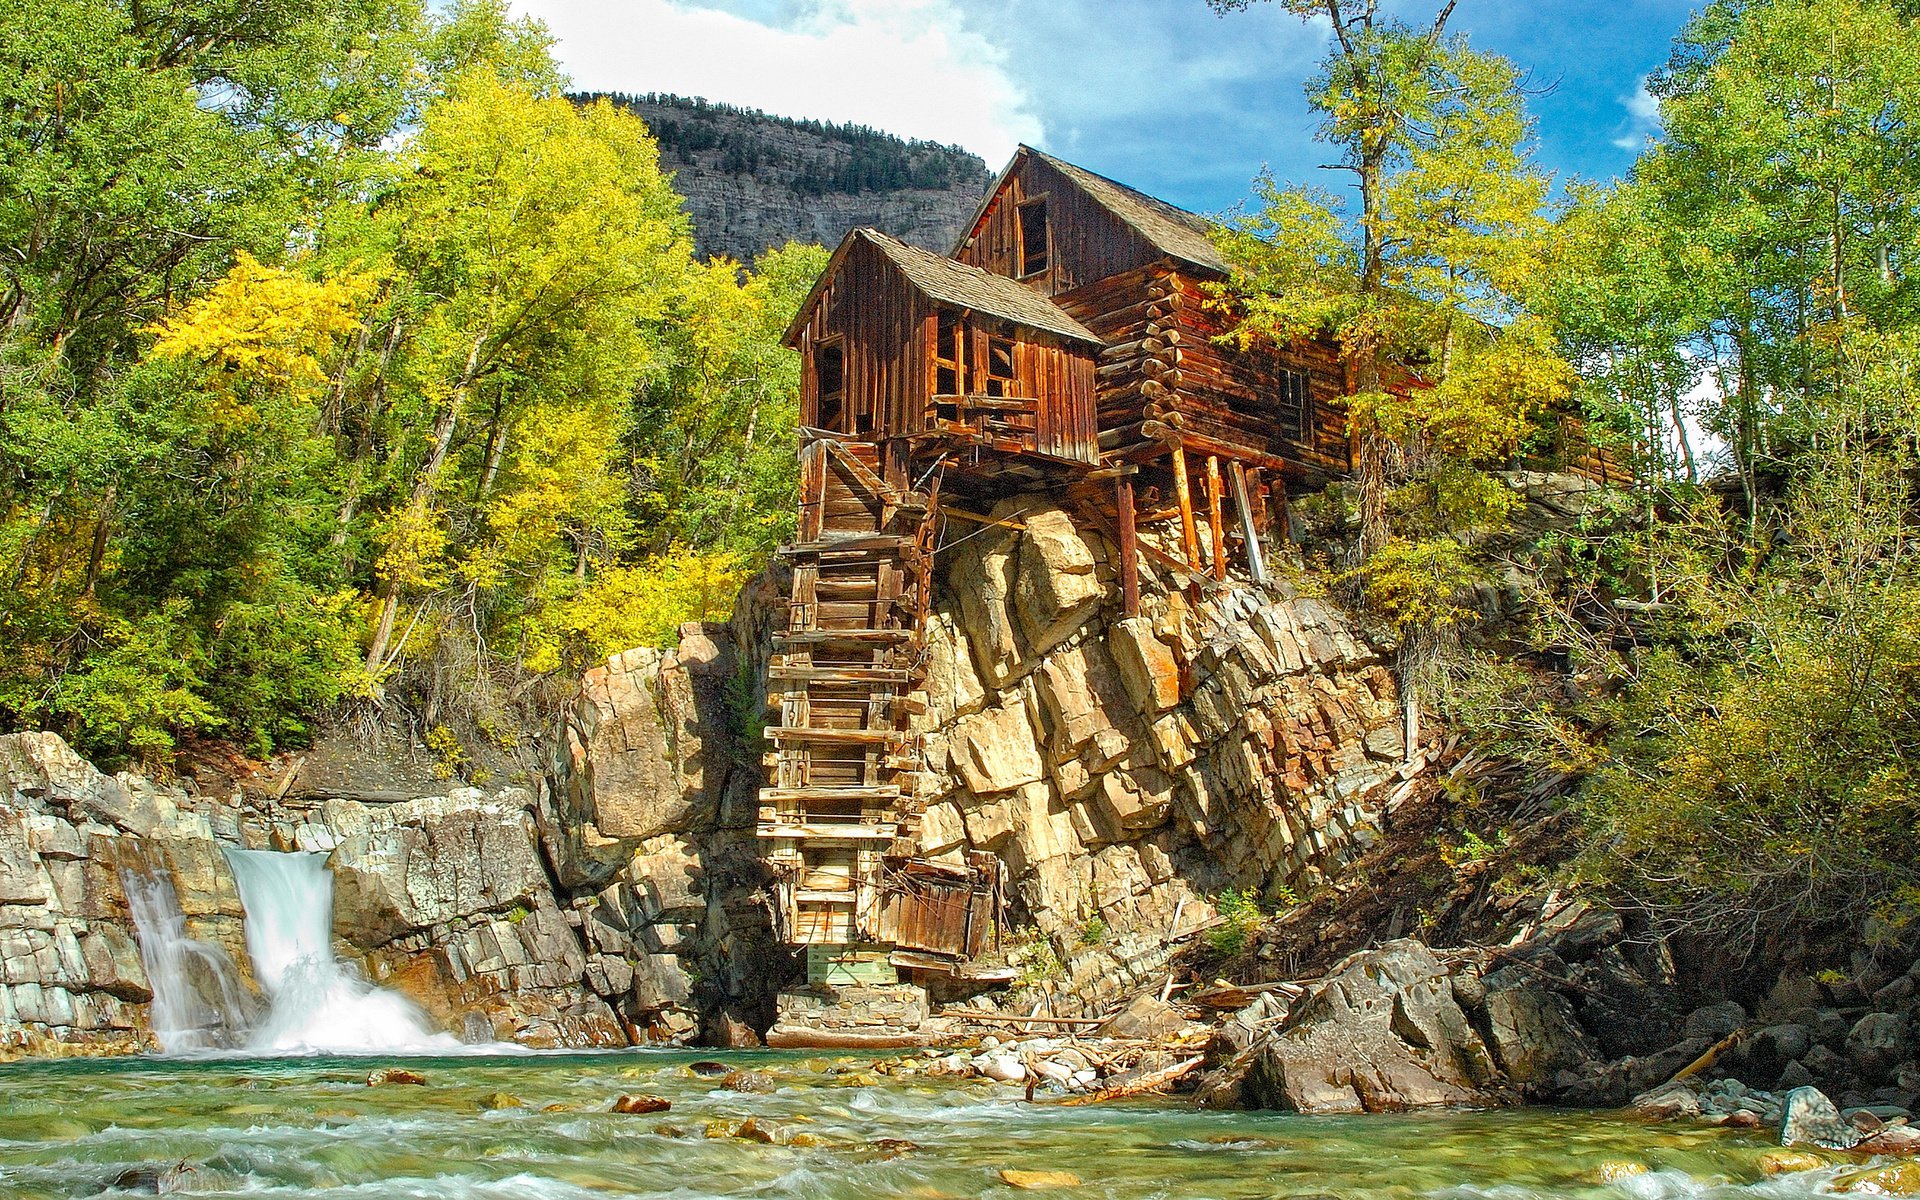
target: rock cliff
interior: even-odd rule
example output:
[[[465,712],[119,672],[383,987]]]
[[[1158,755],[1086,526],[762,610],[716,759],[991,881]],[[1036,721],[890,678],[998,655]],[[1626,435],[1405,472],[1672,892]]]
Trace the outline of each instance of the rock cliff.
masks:
[[[746,1043],[773,1021],[776,991],[800,974],[795,956],[772,939],[765,870],[753,832],[761,776],[746,684],[763,677],[773,629],[785,610],[785,581],[767,576],[748,586],[731,625],[687,625],[674,648],[628,650],[587,674],[553,735],[548,770],[525,786],[405,796],[341,786],[277,795],[168,788],[96,771],[50,733],[0,737],[0,936],[7,946],[0,1033],[15,1049],[132,1049],[153,1042],[151,994],[125,892],[128,878],[170,877],[190,935],[217,949],[247,978],[241,906],[223,847],[324,852],[337,889],[333,929],[341,957],[414,999],[440,1027],[469,1039],[587,1047],[659,1039]],[[1340,612],[1304,583],[1195,588],[1147,564],[1140,616],[1120,614],[1112,546],[1093,518],[1040,496],[1004,501],[988,524],[948,531],[926,643],[921,849],[934,858],[987,850],[1004,863],[1010,913],[1001,951],[1050,966],[1027,974],[1061,1015],[1096,1009],[1165,969],[1177,936],[1205,925],[1223,888],[1305,888],[1362,848],[1419,763],[1408,764],[1392,678]]]

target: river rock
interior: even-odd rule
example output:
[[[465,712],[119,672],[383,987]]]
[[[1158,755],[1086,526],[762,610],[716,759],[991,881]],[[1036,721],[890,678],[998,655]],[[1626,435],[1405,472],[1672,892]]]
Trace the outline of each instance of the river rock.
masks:
[[[366,1086],[371,1087],[402,1085],[424,1085],[428,1082],[424,1075],[408,1069],[391,1067],[374,1069],[366,1078]]]
[[[1920,1163],[1904,1162],[1850,1173],[1836,1177],[1833,1184],[1834,1190],[1845,1193],[1859,1193],[1873,1195],[1906,1197],[1920,1196]]]
[[[1343,959],[1311,993],[1297,1002],[1282,1027],[1257,1050],[1244,1088],[1251,1106],[1303,1112],[1370,1112],[1491,1103],[1501,1094],[1497,1071],[1485,1045],[1453,998],[1447,967],[1419,942],[1404,939]]]
[[[1151,994],[1142,993],[1096,1030],[1099,1036],[1124,1039],[1155,1040],[1170,1036],[1190,1024],[1180,1012]]]
[[[1839,1150],[1850,1149],[1863,1139],[1860,1132],[1842,1118],[1840,1111],[1824,1093],[1813,1087],[1800,1087],[1788,1093],[1785,1100],[1779,1135],[1780,1144],[1784,1146],[1810,1145]]]
[[[1892,1012],[1873,1012],[1865,1015],[1850,1030],[1846,1043],[1848,1055],[1863,1077],[1875,1082],[1885,1078],[1895,1065],[1907,1058],[1910,1050],[1909,1025],[1905,1015]]]
[[[611,1109],[613,1113],[634,1115],[647,1114],[671,1110],[671,1101],[657,1095],[641,1094],[623,1094],[614,1101]]]
[[[1744,1007],[1737,1002],[1731,1000],[1699,1007],[1687,1016],[1684,1027],[1685,1036],[1715,1042],[1738,1030],[1745,1024],[1747,1015]]]
[[[980,1074],[987,1078],[1006,1083],[1018,1083],[1024,1081],[1027,1075],[1026,1069],[1017,1056],[1008,1054],[988,1055],[976,1065]]]
[[[1631,1103],[1632,1110],[1637,1113],[1658,1119],[1671,1119],[1697,1117],[1701,1115],[1703,1108],[1700,1096],[1692,1087],[1683,1082],[1672,1082],[1635,1097]]]

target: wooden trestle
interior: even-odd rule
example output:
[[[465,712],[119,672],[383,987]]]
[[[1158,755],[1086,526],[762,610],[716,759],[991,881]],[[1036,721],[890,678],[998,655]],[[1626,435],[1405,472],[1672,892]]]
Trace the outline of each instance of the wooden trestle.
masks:
[[[909,711],[924,675],[923,633],[928,609],[938,472],[913,489],[901,464],[883,464],[881,445],[808,430],[800,454],[801,503],[796,541],[779,551],[793,571],[787,628],[777,636],[769,677],[770,700],[779,704],[780,722],[769,728],[769,786],[762,791],[758,831],[775,871],[781,939],[791,944],[844,946],[882,942],[881,866],[887,856],[911,853],[921,809],[913,793],[920,758]]]

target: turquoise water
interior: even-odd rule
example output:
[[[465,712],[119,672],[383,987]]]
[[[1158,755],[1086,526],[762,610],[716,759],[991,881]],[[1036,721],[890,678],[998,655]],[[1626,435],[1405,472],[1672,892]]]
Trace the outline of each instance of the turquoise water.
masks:
[[[1196,1112],[1175,1101],[1152,1099],[1076,1108],[1024,1103],[1018,1089],[979,1081],[876,1073],[873,1058],[811,1058],[795,1054],[727,1054],[726,1065],[766,1072],[775,1091],[738,1093],[688,1068],[707,1053],[642,1051],[613,1054],[405,1059],[427,1085],[366,1087],[367,1071],[384,1061],[359,1059],[45,1061],[0,1066],[0,1198],[76,1197],[176,1191],[204,1196],[567,1200],[614,1197],[951,1198],[1053,1194],[1112,1198],[1429,1197],[1523,1200],[1535,1197],[1791,1197],[1811,1195],[1830,1172],[1764,1179],[1758,1167],[1765,1137],[1688,1126],[1644,1124],[1605,1115],[1540,1111],[1348,1117]],[[1021,1193],[1000,1181],[1001,1169],[1071,1171],[1080,1186]],[[649,1093],[672,1100],[672,1111],[642,1116],[606,1112],[620,1093]],[[1603,1184],[1605,1163],[1636,1162],[1648,1173]],[[749,1117],[767,1142],[735,1135]],[[483,1108],[499,1092],[519,1107]]]

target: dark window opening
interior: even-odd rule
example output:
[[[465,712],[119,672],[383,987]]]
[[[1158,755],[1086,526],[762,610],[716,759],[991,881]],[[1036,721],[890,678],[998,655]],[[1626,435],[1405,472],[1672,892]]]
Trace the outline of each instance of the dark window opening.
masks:
[[[843,345],[837,340],[816,346],[814,354],[814,363],[819,427],[842,432],[845,416],[845,357]]]
[[[1295,441],[1304,441],[1310,424],[1308,380],[1304,373],[1286,369],[1281,373],[1279,394],[1283,435]]]
[[[962,395],[966,381],[966,325],[958,313],[943,309],[938,315],[934,355],[936,379],[934,391],[936,395]]]
[[[1046,272],[1050,264],[1050,243],[1047,208],[1045,199],[1037,199],[1021,204],[1018,209],[1018,215],[1021,249],[1021,262],[1019,274],[1024,277]]]
[[[1014,343],[1004,336],[989,336],[986,345],[987,360],[984,387],[985,394],[992,397],[1005,397],[1015,393]]]

